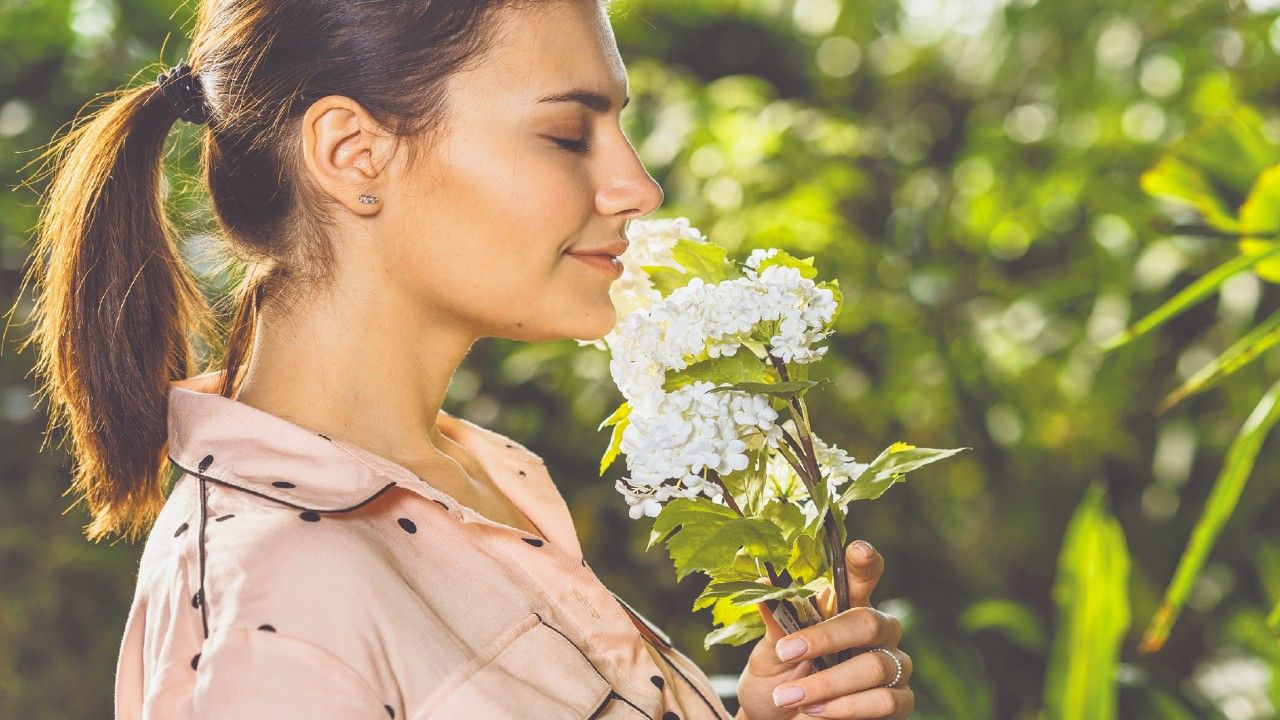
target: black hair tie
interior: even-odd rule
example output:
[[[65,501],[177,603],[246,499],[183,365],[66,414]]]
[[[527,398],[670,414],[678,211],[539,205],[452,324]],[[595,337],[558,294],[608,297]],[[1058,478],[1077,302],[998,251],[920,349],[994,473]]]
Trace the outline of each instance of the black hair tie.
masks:
[[[205,124],[209,122],[210,112],[205,100],[201,84],[194,75],[191,67],[186,61],[182,61],[157,77],[157,82],[169,103],[181,119],[198,124]]]

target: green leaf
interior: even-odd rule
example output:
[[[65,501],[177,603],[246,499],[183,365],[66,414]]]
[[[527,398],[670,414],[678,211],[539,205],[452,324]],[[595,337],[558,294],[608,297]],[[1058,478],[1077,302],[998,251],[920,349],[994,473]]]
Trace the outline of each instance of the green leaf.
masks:
[[[1122,528],[1107,507],[1105,487],[1099,483],[1091,484],[1069,523],[1058,559],[1053,595],[1057,611],[1056,631],[1047,668],[1045,707],[1048,720],[1073,720],[1079,718],[1094,720],[1112,720],[1116,719],[1117,672],[1121,647],[1131,620],[1128,590],[1130,558]]]
[[[1167,301],[1126,330],[1097,345],[1099,350],[1108,351],[1123,345],[1161,325],[1165,322],[1206,298],[1232,276],[1251,267],[1260,260],[1280,252],[1280,244],[1274,243],[1264,249],[1236,256],[1198,278]]]
[[[660,265],[648,265],[640,267],[647,275],[657,291],[665,298],[673,291],[686,285],[693,276],[674,268]]]
[[[682,370],[669,372],[664,380],[663,391],[670,392],[696,381],[702,381],[714,383],[735,383],[765,381],[771,377],[769,370],[762,360],[746,349],[740,349],[732,355],[709,358],[691,364]]]
[[[771,599],[778,600],[789,600],[793,598],[807,598],[817,593],[828,584],[827,578],[817,578],[804,585],[794,584],[790,586],[779,588],[766,585],[762,583],[751,583],[754,587],[742,589],[728,596],[729,601],[736,605],[749,606]]]
[[[1241,199],[1252,187],[1256,178],[1267,168],[1280,162],[1280,149],[1267,138],[1264,118],[1256,109],[1235,102],[1229,110],[1210,117],[1199,127],[1171,148],[1171,152],[1185,162],[1204,171],[1212,186]]]
[[[1247,253],[1267,247],[1280,236],[1280,165],[1269,167],[1260,175],[1240,209],[1240,231],[1246,235],[1239,243],[1240,250]],[[1273,283],[1280,282],[1280,257],[1261,260],[1252,270],[1261,278]]]
[[[826,577],[830,569],[824,537],[818,530],[821,526],[821,517],[814,523],[812,531],[807,528],[798,534],[793,542],[792,553],[788,560],[786,567],[791,576],[798,581],[806,582],[816,578]]]
[[[812,279],[816,276],[818,271],[814,266],[814,257],[799,259],[782,250],[778,250],[774,255],[761,261],[758,266],[757,273],[762,273],[767,267],[776,266],[791,267],[797,269],[803,278]]]
[[[765,635],[764,621],[759,612],[753,607],[749,607],[749,612],[733,622],[714,630],[704,638],[704,649],[710,649],[713,645],[720,644],[739,646],[757,639]]]
[[[781,529],[785,542],[790,544],[805,527],[805,516],[799,507],[793,503],[780,499],[775,499],[770,502],[760,511],[759,516],[774,522]]]
[[[738,382],[731,385],[713,388],[707,392],[734,391],[740,391],[752,394],[784,398],[799,397],[814,387],[826,381],[825,378],[817,381],[805,380],[791,380],[784,382]]]
[[[1150,195],[1187,204],[1195,209],[1209,226],[1228,232],[1235,232],[1239,224],[1234,215],[1217,196],[1204,172],[1172,155],[1164,155],[1155,166],[1141,175],[1139,182],[1141,188]]]
[[[740,275],[736,266],[727,259],[726,249],[713,243],[693,241],[681,238],[677,240],[672,249],[672,257],[689,275],[699,277],[709,284],[717,283]]]
[[[1043,656],[1049,644],[1047,631],[1033,611],[1023,604],[1003,598],[993,598],[972,603],[959,617],[959,625],[967,632],[971,634],[987,630],[993,630],[1003,635],[1016,644],[1037,656]]]
[[[619,454],[623,434],[629,422],[629,414],[632,407],[625,400],[598,428],[598,430],[610,425],[614,426],[609,445],[601,460],[599,473],[601,477]]]
[[[740,517],[731,510],[704,497],[694,499],[676,498],[667,503],[654,521],[647,549],[677,526],[681,529],[667,540],[668,551],[676,567],[678,581],[694,571],[701,571],[713,576],[724,569],[731,567],[738,552],[743,549],[750,555],[772,563],[783,563],[789,555],[790,547],[784,542],[781,531],[773,522],[760,518]]]
[[[848,482],[837,503],[842,507],[855,500],[872,500],[878,498],[894,484],[903,480],[903,475],[918,468],[956,454],[970,448],[937,449],[933,448],[919,448],[903,442],[896,442],[887,448],[858,475]]]
[[[1216,358],[1198,370],[1175,390],[1165,397],[1157,411],[1162,413],[1187,397],[1205,390],[1243,367],[1280,341],[1280,311],[1277,311],[1242,337]]]
[[[1145,631],[1140,648],[1145,652],[1157,650],[1162,647],[1208,557],[1209,553],[1236,506],[1251,473],[1264,441],[1280,416],[1280,380],[1267,390],[1239,430],[1228,451],[1226,460],[1215,482],[1205,507],[1192,532],[1161,605]]]

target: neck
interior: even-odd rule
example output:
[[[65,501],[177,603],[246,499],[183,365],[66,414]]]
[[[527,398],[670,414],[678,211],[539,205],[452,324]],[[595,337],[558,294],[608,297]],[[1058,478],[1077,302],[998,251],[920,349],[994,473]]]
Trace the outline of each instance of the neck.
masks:
[[[347,441],[410,468],[429,466],[443,462],[449,441],[442,437],[436,423],[450,380],[477,338],[442,315],[424,312],[423,308],[402,306],[403,294],[376,290],[378,283],[341,283],[290,308],[287,314],[269,303],[260,310],[251,357],[236,399],[332,437]]]

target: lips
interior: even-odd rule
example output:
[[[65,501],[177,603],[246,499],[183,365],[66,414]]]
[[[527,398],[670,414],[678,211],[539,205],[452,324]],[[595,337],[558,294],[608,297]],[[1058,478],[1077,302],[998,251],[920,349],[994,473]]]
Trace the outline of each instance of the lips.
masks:
[[[618,257],[625,253],[629,246],[629,242],[624,240],[609,243],[609,244],[588,248],[576,249],[569,251],[569,254],[584,256],[613,257]]]

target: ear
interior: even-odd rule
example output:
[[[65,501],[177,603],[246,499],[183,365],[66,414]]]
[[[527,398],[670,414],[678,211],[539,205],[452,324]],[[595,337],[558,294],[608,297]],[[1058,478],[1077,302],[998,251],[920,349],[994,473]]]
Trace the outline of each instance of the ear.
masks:
[[[390,146],[390,137],[357,102],[343,95],[329,95],[314,101],[302,118],[302,151],[304,161],[316,184],[336,201],[357,215],[370,216],[377,213],[382,204],[366,204],[359,201],[360,196],[365,193],[381,197],[387,180],[383,161]]]

